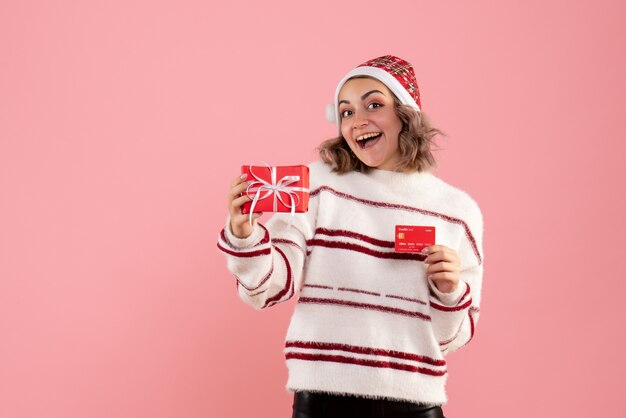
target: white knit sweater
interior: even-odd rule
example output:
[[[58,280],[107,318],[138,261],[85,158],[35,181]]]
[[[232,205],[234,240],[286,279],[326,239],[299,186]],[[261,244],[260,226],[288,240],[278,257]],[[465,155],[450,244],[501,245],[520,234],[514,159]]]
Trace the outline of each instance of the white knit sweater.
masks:
[[[447,403],[445,388],[447,376],[445,355],[468,343],[478,319],[483,268],[482,238],[483,232],[482,214],[476,202],[466,193],[446,183],[431,173],[401,173],[375,169],[366,174],[355,172],[337,176],[324,162],[310,163],[310,204],[308,213],[294,215],[289,226],[290,214],[275,213],[264,228],[258,223],[249,237],[240,239],[231,234],[228,220],[218,239],[218,248],[226,255],[228,268],[237,277],[239,297],[254,308],[262,309],[287,300],[299,292],[298,299],[287,333],[284,351],[289,372],[287,389],[293,392],[304,390],[356,395],[373,398],[385,398],[440,405]],[[461,261],[461,279],[454,293],[441,293],[425,275],[424,255],[415,253],[395,253],[394,248],[395,226],[399,225],[436,226],[436,244],[456,249]]]

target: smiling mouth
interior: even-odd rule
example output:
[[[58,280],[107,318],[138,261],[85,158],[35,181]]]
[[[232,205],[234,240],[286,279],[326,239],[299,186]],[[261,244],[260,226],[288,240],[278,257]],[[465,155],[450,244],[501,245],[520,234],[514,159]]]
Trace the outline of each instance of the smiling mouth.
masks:
[[[373,134],[369,134],[361,135],[363,136],[357,138],[356,143],[358,144],[359,148],[363,149],[368,148],[374,145],[382,135],[382,133],[371,133]]]

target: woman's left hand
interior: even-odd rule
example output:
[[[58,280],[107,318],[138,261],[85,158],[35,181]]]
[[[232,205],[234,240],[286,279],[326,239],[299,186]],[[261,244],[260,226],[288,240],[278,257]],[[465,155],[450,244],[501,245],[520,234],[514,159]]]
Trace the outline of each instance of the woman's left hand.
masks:
[[[454,292],[457,288],[460,277],[460,260],[455,250],[442,245],[433,245],[428,248],[428,255],[424,262],[427,266],[426,274],[435,284],[438,290],[444,293],[449,293]]]

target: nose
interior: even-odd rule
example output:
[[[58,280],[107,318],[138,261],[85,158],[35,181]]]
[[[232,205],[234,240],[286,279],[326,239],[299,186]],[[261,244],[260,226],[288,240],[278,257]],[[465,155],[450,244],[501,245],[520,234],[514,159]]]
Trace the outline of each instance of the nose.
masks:
[[[360,128],[367,125],[368,123],[367,119],[362,113],[358,111],[354,113],[353,122],[353,128],[356,129]]]

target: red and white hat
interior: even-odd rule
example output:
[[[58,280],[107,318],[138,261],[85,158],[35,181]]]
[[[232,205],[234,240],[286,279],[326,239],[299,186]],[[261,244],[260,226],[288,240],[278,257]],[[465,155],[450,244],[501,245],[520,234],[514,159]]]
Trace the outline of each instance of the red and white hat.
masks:
[[[338,107],[338,99],[339,93],[344,84],[351,78],[358,76],[368,76],[376,79],[386,85],[389,89],[398,99],[400,103],[414,107],[417,111],[421,111],[421,105],[419,89],[417,84],[413,67],[410,63],[398,57],[390,55],[387,55],[372,59],[360,65],[347,73],[339,83],[336,89],[334,105],[328,105],[326,115],[328,120],[337,123],[340,127],[340,117]]]

